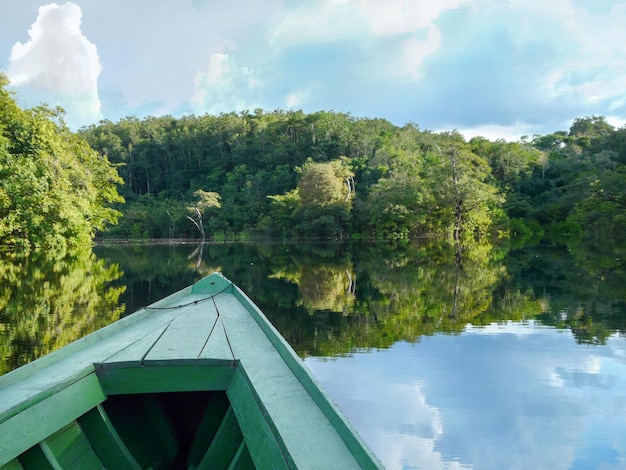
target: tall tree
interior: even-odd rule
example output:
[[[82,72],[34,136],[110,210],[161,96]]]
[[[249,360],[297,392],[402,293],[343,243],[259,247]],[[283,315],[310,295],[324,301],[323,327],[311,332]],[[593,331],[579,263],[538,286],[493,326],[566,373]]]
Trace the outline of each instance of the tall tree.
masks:
[[[294,216],[298,222],[297,229],[301,235],[310,236],[342,237],[347,227],[355,191],[354,185],[353,174],[344,160],[335,160],[323,163],[315,163],[308,159],[301,169],[302,175],[297,187],[299,199],[299,204],[295,211]]]
[[[435,135],[431,150],[428,154],[428,162],[424,165],[426,176],[425,180],[430,186],[430,215],[435,217],[442,228],[451,232],[456,241],[464,234],[470,236],[485,234],[495,221],[496,210],[501,206],[503,199],[497,187],[491,183],[491,169],[486,161],[474,153],[460,134],[453,132]]]
[[[217,192],[209,192],[201,190],[197,190],[193,193],[196,199],[192,206],[188,207],[188,211],[192,214],[188,218],[197,228],[200,232],[202,236],[202,240],[204,241],[206,237],[203,218],[209,209],[221,207],[220,196]]]
[[[122,182],[115,169],[106,158],[94,151],[82,138],[70,132],[64,123],[62,110],[49,108],[44,106],[28,110],[20,109],[10,93],[5,88],[8,84],[6,77],[0,74],[0,250],[17,254],[27,254],[32,251],[56,251],[61,254],[71,249],[90,243],[96,231],[116,222],[120,213],[108,206],[113,203],[123,201],[117,191],[117,184]]]

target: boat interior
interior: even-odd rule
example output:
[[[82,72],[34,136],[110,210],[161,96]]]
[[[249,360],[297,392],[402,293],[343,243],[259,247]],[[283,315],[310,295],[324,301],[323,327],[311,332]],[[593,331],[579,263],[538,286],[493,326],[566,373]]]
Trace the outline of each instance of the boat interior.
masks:
[[[254,469],[254,465],[226,392],[222,391],[198,391],[115,395],[111,396],[105,401],[22,454],[3,468],[10,469],[74,469],[78,470],[138,468],[145,469]]]

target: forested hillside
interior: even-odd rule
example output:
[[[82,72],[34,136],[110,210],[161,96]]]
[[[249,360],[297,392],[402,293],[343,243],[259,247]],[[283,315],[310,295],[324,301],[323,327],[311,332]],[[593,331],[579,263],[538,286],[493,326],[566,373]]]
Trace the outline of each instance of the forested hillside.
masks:
[[[115,164],[125,183],[120,190],[127,203],[118,209],[124,214],[119,224],[100,235],[111,237],[152,238],[206,237],[215,239],[288,237],[305,238],[376,238],[428,236],[477,237],[497,234],[525,235],[576,235],[592,241],[623,240],[625,230],[626,128],[615,129],[602,117],[577,118],[569,130],[508,142],[474,138],[467,142],[458,132],[428,132],[411,123],[399,128],[386,120],[357,118],[345,113],[325,112],[275,111],[250,113],[138,119],[128,118],[115,123],[104,121],[79,132],[91,146]]]

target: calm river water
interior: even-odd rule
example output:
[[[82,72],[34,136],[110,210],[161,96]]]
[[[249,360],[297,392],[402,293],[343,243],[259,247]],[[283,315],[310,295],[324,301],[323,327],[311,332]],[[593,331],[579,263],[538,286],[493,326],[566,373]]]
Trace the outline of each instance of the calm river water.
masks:
[[[0,262],[0,374],[9,371],[218,270],[241,287],[259,306],[291,344],[388,469],[626,469],[626,289],[626,254],[610,248],[604,253],[554,247],[507,248],[484,245],[464,246],[460,256],[453,246],[430,243],[410,244],[272,244],[174,245],[100,245],[71,259],[44,258],[24,263]]]

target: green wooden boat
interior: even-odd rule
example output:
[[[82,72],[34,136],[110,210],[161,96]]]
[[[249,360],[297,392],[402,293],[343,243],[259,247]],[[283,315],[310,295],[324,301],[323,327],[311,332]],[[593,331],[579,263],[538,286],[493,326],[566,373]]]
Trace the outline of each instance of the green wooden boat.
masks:
[[[339,469],[382,468],[381,464],[329,399],[291,348],[261,312],[243,292],[220,274],[215,273],[189,287],[46,356],[0,377],[0,468],[5,469],[248,469]]]

